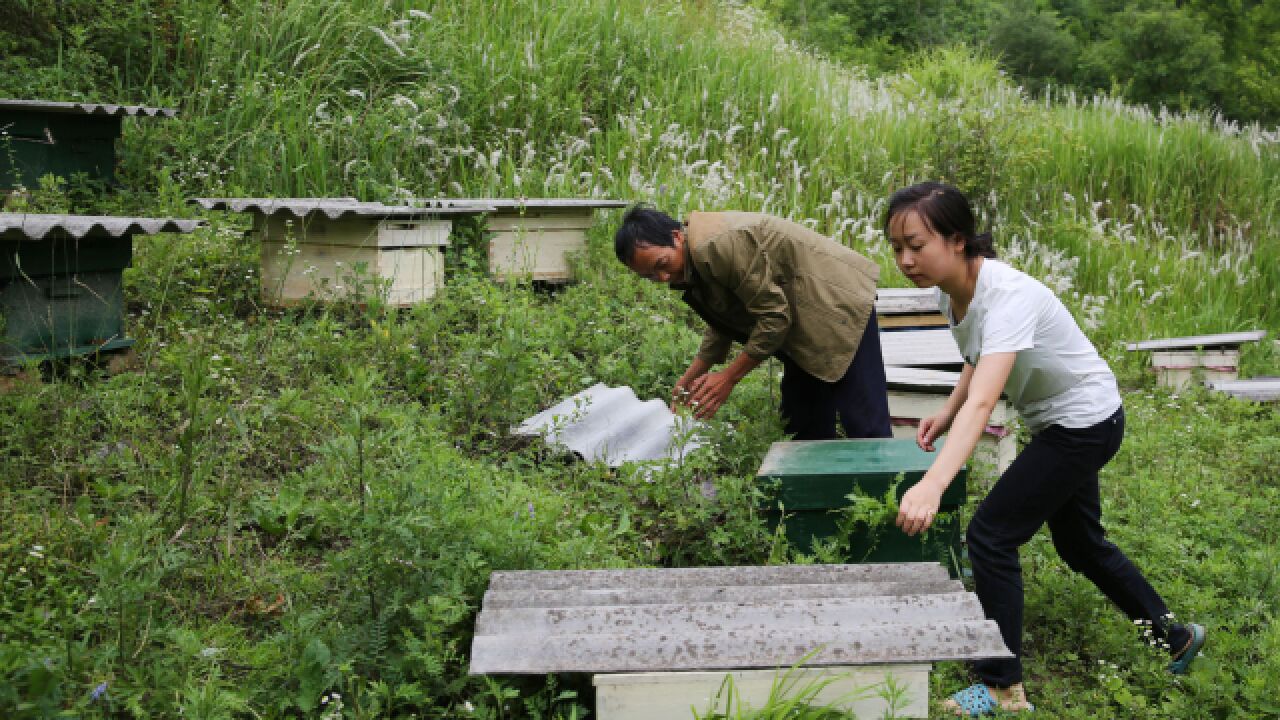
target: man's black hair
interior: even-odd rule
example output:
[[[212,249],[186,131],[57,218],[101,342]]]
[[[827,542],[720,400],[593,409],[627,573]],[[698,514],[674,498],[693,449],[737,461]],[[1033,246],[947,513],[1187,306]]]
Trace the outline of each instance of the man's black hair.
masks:
[[[673,231],[682,229],[682,224],[667,214],[643,204],[636,204],[627,210],[615,234],[615,253],[620,261],[629,265],[638,246],[653,246],[672,247],[674,243],[672,235]]]

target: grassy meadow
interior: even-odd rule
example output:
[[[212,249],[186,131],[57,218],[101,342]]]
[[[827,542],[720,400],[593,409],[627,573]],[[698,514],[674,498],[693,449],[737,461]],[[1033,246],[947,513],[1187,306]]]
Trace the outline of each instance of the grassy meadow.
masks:
[[[880,228],[886,195],[910,181],[945,177],[976,200],[1004,258],[1055,288],[1121,377],[1130,434],[1104,475],[1104,514],[1114,539],[1144,570],[1178,615],[1207,625],[1210,643],[1191,675],[1174,680],[1124,617],[1058,559],[1043,532],[1026,549],[1028,690],[1040,716],[1059,718],[1262,718],[1280,715],[1280,549],[1280,412],[1198,391],[1164,392],[1125,340],[1266,328],[1269,340],[1244,348],[1242,376],[1280,375],[1280,200],[1280,131],[1126,105],[1106,97],[1024,94],[988,58],[961,48],[921,55],[903,73],[877,78],[799,50],[744,3],[709,0],[355,0],[129,0],[85,22],[78,46],[0,81],[0,96],[135,102],[181,108],[176,120],[127,120],[121,150],[123,191],[106,197],[50,180],[9,201],[9,210],[197,217],[190,196],[348,196],[383,201],[441,197],[594,196],[649,201],[670,212],[749,208],[803,221],[882,262],[884,285],[902,285]],[[557,291],[488,279],[483,225],[460,226],[448,251],[448,287],[429,304],[391,310],[372,289],[357,299],[276,311],[258,299],[258,247],[245,239],[246,217],[209,212],[207,227],[192,235],[139,238],[125,279],[129,330],[138,341],[137,368],[109,378],[85,363],[60,364],[0,395],[0,717],[584,718],[592,707],[589,677],[487,678],[466,676],[471,628],[491,570],[834,561],[832,552],[801,557],[764,531],[751,478],[770,443],[783,438],[775,407],[780,366],[767,363],[741,384],[710,428],[713,443],[652,478],[579,463],[508,433],[511,424],[595,382],[632,386],[641,397],[665,397],[697,347],[699,324],[669,291],[630,276],[612,257],[610,215],[602,214],[572,284]],[[967,684],[960,665],[943,662],[934,676],[934,701]],[[106,38],[133,37],[137,46],[108,64]]]

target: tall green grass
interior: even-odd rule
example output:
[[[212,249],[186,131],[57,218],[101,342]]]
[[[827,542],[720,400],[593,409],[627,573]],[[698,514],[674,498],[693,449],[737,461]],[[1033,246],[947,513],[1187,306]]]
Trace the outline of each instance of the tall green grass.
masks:
[[[245,0],[216,5],[188,0],[181,11],[183,37],[168,98],[186,111],[178,123],[140,124],[129,136],[128,153],[149,172],[164,174],[185,193],[396,198],[472,195],[593,195],[652,201],[674,212],[732,207],[768,211],[801,220],[881,259],[888,284],[898,284],[878,228],[883,197],[905,183],[938,176],[959,184],[984,209],[1000,245],[1016,249],[1012,259],[1059,288],[1104,344],[1137,334],[1160,336],[1278,326],[1275,309],[1280,267],[1276,188],[1280,183],[1280,143],[1274,131],[1233,125],[1213,116],[1158,113],[1103,97],[1053,96],[1033,101],[999,72],[994,60],[957,48],[920,57],[900,75],[873,79],[795,49],[760,17],[744,6],[626,0],[543,0],[522,3],[452,2],[263,3]],[[1106,312],[1091,311],[1084,297],[1106,298]]]
[[[80,366],[58,368],[53,382],[0,395],[0,674],[0,714],[228,717],[582,717],[588,685],[572,678],[468,678],[467,648],[487,577],[493,569],[757,563],[796,558],[762,532],[751,478],[766,447],[782,435],[776,416],[776,367],[753,372],[720,415],[704,453],[652,479],[576,463],[509,437],[510,424],[597,380],[661,398],[696,347],[696,321],[664,291],[631,277],[612,259],[607,222],[595,229],[576,284],[553,294],[487,279],[482,239],[471,229],[454,238],[447,287],[433,302],[395,313],[373,299],[275,312],[257,306],[257,247],[241,238],[242,219],[213,214],[210,227],[191,236],[140,238],[126,279],[130,330],[142,353],[142,371],[105,379]],[[103,209],[144,214],[195,213],[184,199],[196,195],[349,195],[376,200],[478,195],[595,195],[650,200],[674,212],[724,208],[767,210],[807,222],[882,261],[885,284],[900,284],[879,229],[886,194],[912,180],[943,176],[968,189],[995,231],[1002,253],[1058,290],[1114,362],[1123,338],[1264,327],[1277,332],[1276,137],[1204,116],[1169,117],[1101,98],[1028,99],[983,57],[959,48],[921,58],[900,75],[878,78],[799,52],[743,5],[694,0],[357,1],[133,0],[123,18],[156,18],[164,43],[116,75],[128,99],[181,107],[179,119],[128,121],[122,154],[130,190]],[[1133,428],[1104,485],[1109,527],[1182,613],[1213,627],[1213,655],[1192,678],[1170,685],[1161,660],[1130,640],[1124,620],[1038,540],[1027,549],[1030,690],[1044,711],[1061,718],[1266,716],[1277,674],[1275,411],[1197,394],[1182,398],[1150,390],[1137,357],[1121,362]],[[1280,372],[1276,351],[1261,345],[1245,356],[1245,372]],[[961,683],[959,668],[943,666],[931,694],[940,698]],[[37,190],[31,201],[63,209],[69,198]]]

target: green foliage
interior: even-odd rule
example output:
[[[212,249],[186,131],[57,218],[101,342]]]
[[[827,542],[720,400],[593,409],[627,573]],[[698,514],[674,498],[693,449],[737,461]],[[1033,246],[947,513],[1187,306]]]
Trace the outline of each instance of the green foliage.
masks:
[[[540,0],[536,2],[129,2],[22,3],[0,28],[0,95],[171,103],[183,111],[175,121],[127,120],[120,151],[126,191],[106,197],[56,177],[11,200],[13,209],[191,216],[185,197],[220,194],[391,197],[604,195],[653,201],[672,211],[730,208],[771,211],[804,221],[881,261],[884,285],[901,284],[878,231],[885,194],[908,181],[944,174],[974,194],[1005,258],[1050,283],[1077,314],[1126,384],[1132,431],[1104,486],[1108,526],[1176,607],[1211,627],[1211,656],[1177,686],[1089,584],[1068,574],[1044,541],[1027,548],[1031,692],[1052,717],[1215,717],[1270,710],[1280,651],[1275,621],[1276,414],[1217,397],[1156,394],[1140,357],[1122,352],[1124,339],[1277,326],[1277,145],[1266,134],[1197,116],[1157,115],[1115,100],[1052,93],[1033,101],[1002,76],[992,57],[952,48],[901,65],[903,72],[876,81],[790,48],[758,14],[712,4],[618,0]],[[138,238],[125,282],[129,333],[137,339],[140,371],[107,377],[80,363],[45,369],[46,382],[17,384],[0,402],[0,712],[5,717],[93,716],[132,717],[583,717],[590,690],[578,678],[476,679],[465,674],[473,621],[492,569],[747,564],[789,559],[785,543],[764,533],[753,475],[769,443],[782,438],[773,363],[752,373],[709,429],[705,448],[654,474],[583,464],[509,434],[511,424],[597,381],[664,398],[696,347],[698,320],[665,291],[631,277],[613,259],[603,218],[576,264],[578,283],[556,290],[487,278],[484,228],[471,225],[453,237],[446,288],[428,304],[390,309],[364,267],[343,281],[361,292],[278,311],[261,305],[258,245],[243,238],[246,220],[216,213],[193,235]],[[933,36],[946,3],[926,3],[920,19],[880,2],[874,37]],[[1120,4],[1056,2],[1062,29],[1101,28]],[[1246,374],[1280,374],[1280,356],[1269,344],[1246,351]],[[938,683],[957,685],[960,669],[947,665]],[[883,528],[885,506],[861,508]],[[1252,6],[1249,25],[1274,30]]]
[[[1097,52],[1086,59],[1086,73],[1093,72],[1124,88],[1126,95],[1146,102],[1184,110],[1208,106],[1221,95],[1224,70],[1221,43],[1217,36],[1206,32],[1200,20],[1189,13],[1172,7],[1163,7],[1153,10],[1131,9],[1118,16],[1106,42],[1096,47]]]
[[[1180,109],[1219,110],[1235,120],[1275,123],[1280,115],[1274,88],[1260,79],[1280,71],[1274,35],[1280,6],[1275,0],[1232,2],[1149,0],[1134,3],[1111,0],[973,0],[963,3],[891,3],[862,0],[760,0],[761,6],[792,28],[795,37],[831,56],[882,71],[899,69],[918,52],[983,42],[1000,60],[1002,66],[1033,92],[1053,86],[1078,88],[1082,92],[1112,92],[1135,102]]]

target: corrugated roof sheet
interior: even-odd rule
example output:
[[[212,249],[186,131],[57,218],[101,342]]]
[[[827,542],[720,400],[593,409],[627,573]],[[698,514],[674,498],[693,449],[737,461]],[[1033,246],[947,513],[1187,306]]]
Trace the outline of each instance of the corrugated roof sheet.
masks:
[[[128,235],[148,235],[165,232],[180,233],[189,233],[204,224],[202,220],[75,215],[16,213],[0,213],[0,240],[38,241],[49,237],[96,238],[108,237],[116,238]]]
[[[658,461],[681,457],[702,444],[693,432],[682,438],[676,415],[671,412],[666,402],[659,400],[640,401],[630,387],[610,387],[599,383],[527,419],[513,431],[518,435],[543,437],[549,442],[563,446],[589,461],[601,461],[615,468],[626,462]]]
[[[479,201],[439,201],[429,204],[407,205],[388,205],[377,202],[362,202],[352,198],[193,198],[192,202],[207,210],[229,210],[235,212],[247,212],[270,216],[284,213],[300,219],[317,212],[332,220],[350,216],[381,218],[415,218],[451,215],[480,214],[491,211],[492,207]]]
[[[936,563],[563,571],[494,572],[476,626],[470,668],[471,674],[579,672],[593,673],[787,667],[803,660],[806,665],[848,665],[925,662],[1010,656],[993,621],[984,619],[978,600]]]
[[[1260,378],[1212,381],[1206,381],[1206,385],[1214,390],[1228,394],[1238,398],[1260,402],[1269,402],[1280,401],[1280,378],[1267,377]]]
[[[1189,350],[1202,348],[1236,347],[1243,343],[1259,341],[1266,337],[1266,330],[1254,330],[1253,331],[1151,340],[1127,344],[1127,350],[1132,351],[1147,350]]]
[[[80,102],[63,102],[11,99],[0,99],[0,110],[7,110],[113,116],[175,117],[177,109],[129,105],[104,104]]]
[[[622,208],[630,205],[626,201],[607,199],[575,198],[473,198],[455,200],[450,202],[486,204],[500,211],[506,211],[524,208],[535,209],[603,208]]]

